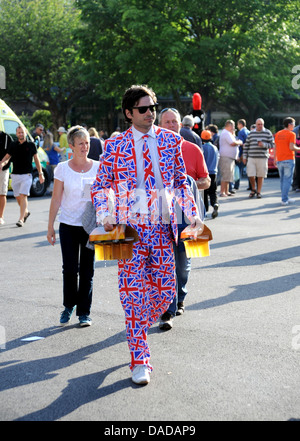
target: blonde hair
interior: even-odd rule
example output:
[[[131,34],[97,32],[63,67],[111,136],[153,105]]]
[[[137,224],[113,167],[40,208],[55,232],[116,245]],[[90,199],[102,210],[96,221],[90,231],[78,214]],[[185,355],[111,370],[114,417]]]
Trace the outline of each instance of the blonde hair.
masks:
[[[111,133],[110,138],[113,138],[119,135],[121,133],[119,131],[115,131]]]
[[[99,138],[99,135],[96,129],[97,128],[92,127],[88,129],[88,134],[89,132],[90,136],[93,136]]]
[[[75,138],[79,137],[80,138],[86,138],[90,139],[90,136],[88,131],[83,127],[79,125],[78,125],[70,128],[67,133],[67,140],[69,145],[70,143],[73,147]]]
[[[43,148],[45,149],[46,148],[51,148],[53,144],[53,137],[52,133],[48,132],[47,132],[44,138]]]

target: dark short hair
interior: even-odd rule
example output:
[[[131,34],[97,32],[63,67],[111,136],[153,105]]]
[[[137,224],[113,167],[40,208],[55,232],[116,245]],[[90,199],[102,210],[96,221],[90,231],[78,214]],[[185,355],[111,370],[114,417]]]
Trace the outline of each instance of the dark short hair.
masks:
[[[125,119],[127,122],[131,122],[131,119],[126,116],[126,112],[124,111],[128,110],[131,112],[133,107],[137,104],[142,97],[146,96],[150,96],[155,104],[157,101],[156,95],[152,89],[145,85],[133,85],[128,89],[127,89],[123,97],[122,102],[122,109]]]
[[[245,119],[239,119],[238,122],[239,123],[243,125],[245,127],[246,126],[246,122]]]
[[[218,126],[213,124],[209,124],[207,127],[207,131],[208,130],[216,134],[218,133]]]
[[[288,117],[283,120],[284,127],[286,127],[287,128],[289,124],[291,124],[295,123],[295,119],[292,118],[292,117]]]

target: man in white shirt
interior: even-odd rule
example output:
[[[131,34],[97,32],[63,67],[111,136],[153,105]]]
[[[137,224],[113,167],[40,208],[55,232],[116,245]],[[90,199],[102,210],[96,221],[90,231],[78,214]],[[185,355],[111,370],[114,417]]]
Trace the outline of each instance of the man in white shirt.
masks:
[[[238,156],[238,146],[242,145],[242,141],[236,139],[235,134],[235,124],[233,120],[227,120],[224,129],[220,135],[219,144],[219,151],[220,157],[219,164],[219,168],[221,176],[221,189],[220,196],[223,197],[231,196],[231,193],[229,193],[229,183],[233,182],[234,174],[235,161]]]

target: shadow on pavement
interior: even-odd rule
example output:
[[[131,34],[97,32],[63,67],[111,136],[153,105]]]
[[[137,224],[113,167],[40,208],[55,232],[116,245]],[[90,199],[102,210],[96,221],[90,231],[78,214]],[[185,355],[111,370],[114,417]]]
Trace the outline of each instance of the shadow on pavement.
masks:
[[[128,365],[127,364],[123,364],[95,373],[68,380],[68,384],[59,397],[48,406],[42,409],[24,416],[15,420],[16,421],[55,421],[71,413],[80,407],[86,404],[115,393],[123,389],[135,387],[130,378],[117,381],[113,384],[101,388],[101,385],[108,376],[115,371]],[[99,406],[99,420],[101,420],[101,406]]]
[[[243,284],[234,286],[234,291],[225,296],[214,298],[193,304],[186,307],[187,310],[198,310],[212,308],[224,305],[229,303],[248,300],[256,299],[283,293],[292,290],[300,285],[300,273],[296,273],[289,275],[283,276],[269,280],[260,281],[245,285]]]

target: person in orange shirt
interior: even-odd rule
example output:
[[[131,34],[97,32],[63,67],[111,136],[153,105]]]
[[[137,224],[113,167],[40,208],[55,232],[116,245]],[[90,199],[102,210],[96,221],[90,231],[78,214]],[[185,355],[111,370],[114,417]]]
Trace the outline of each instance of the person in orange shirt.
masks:
[[[300,148],[296,146],[296,135],[293,131],[295,125],[295,121],[292,117],[288,117],[283,120],[284,125],[284,129],[276,133],[275,137],[275,141],[274,156],[275,160],[274,162],[278,169],[280,177],[281,195],[282,200],[280,205],[286,206],[296,201],[288,197],[288,193],[290,189],[292,182],[295,163],[295,158],[294,152],[300,150]]]

